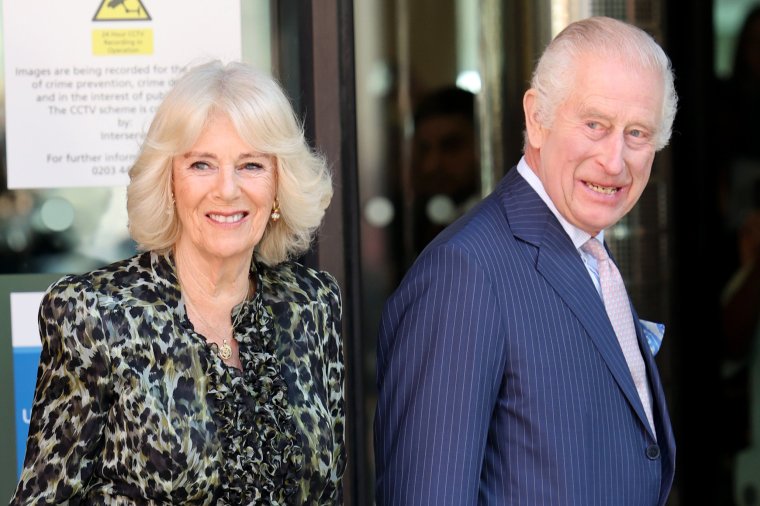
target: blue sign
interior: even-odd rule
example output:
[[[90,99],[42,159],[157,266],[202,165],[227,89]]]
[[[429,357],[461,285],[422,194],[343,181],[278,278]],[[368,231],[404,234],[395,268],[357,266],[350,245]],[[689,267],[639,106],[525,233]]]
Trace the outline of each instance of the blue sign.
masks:
[[[23,466],[27,437],[31,416],[31,412],[41,349],[41,347],[13,347],[13,354],[14,386],[15,408],[16,443],[17,473],[19,477]]]

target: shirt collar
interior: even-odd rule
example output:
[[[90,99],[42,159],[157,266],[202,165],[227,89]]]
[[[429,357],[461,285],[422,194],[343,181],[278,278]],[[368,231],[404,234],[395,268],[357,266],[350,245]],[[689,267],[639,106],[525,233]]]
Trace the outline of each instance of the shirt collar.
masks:
[[[524,157],[521,158],[517,165],[518,172],[527,182],[540,197],[557,219],[572,241],[575,248],[580,250],[580,247],[591,238],[591,235],[575,226],[562,216],[550,198],[537,174],[533,171],[527,163]],[[604,245],[604,229],[594,236]]]

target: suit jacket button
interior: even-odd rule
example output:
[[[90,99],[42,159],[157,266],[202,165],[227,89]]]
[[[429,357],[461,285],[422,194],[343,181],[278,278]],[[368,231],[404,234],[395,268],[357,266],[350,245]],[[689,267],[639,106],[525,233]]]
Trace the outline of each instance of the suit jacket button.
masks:
[[[646,450],[646,456],[651,460],[655,460],[659,458],[660,456],[660,450],[658,445],[654,444],[649,446],[648,446]]]

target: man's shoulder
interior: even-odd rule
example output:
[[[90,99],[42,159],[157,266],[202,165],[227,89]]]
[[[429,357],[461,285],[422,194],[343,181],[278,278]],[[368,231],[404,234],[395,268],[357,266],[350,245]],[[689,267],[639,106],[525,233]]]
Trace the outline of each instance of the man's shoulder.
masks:
[[[449,226],[433,240],[427,249],[448,245],[456,248],[473,249],[480,249],[484,247],[493,246],[500,241],[513,239],[509,224],[506,200],[514,182],[514,176],[520,177],[514,168],[499,181],[495,189],[468,212]]]
[[[432,272],[443,273],[454,264],[463,265],[463,262],[490,275],[501,271],[518,256],[523,259],[520,246],[526,236],[539,234],[550,212],[544,203],[520,174],[516,168],[512,168],[497,184],[493,191],[471,210],[440,233],[419,255],[410,270],[412,278]],[[530,233],[526,235],[526,228]]]

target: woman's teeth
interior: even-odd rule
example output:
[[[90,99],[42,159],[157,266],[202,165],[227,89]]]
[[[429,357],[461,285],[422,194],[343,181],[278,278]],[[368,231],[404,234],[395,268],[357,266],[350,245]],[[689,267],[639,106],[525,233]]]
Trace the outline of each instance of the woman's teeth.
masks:
[[[228,216],[221,215],[217,214],[210,214],[209,217],[214,221],[221,223],[233,223],[239,221],[244,217],[244,213],[236,213],[236,214]]]

